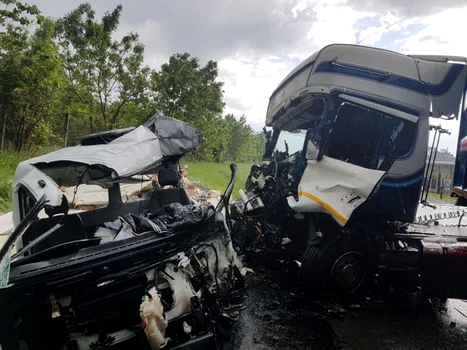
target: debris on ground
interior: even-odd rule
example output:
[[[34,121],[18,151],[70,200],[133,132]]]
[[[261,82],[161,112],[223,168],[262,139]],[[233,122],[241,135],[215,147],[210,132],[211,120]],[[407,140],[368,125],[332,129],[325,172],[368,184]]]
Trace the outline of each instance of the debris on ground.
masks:
[[[253,274],[247,274],[245,278],[247,298],[245,302],[246,308],[241,314],[234,328],[231,340],[221,345],[221,350],[256,349],[337,349],[333,332],[324,314],[316,310],[303,290],[291,284],[286,280],[281,272],[268,269],[260,269]]]
[[[215,200],[219,200],[222,193],[218,190],[213,190],[206,186],[203,189],[199,181],[193,181],[188,178],[189,174],[188,165],[184,165],[182,168],[182,180],[183,184],[189,195],[192,198],[196,201],[201,202]]]
[[[251,268],[243,267],[242,267],[240,271],[241,271],[241,275],[244,276],[248,273],[254,273],[254,272]]]

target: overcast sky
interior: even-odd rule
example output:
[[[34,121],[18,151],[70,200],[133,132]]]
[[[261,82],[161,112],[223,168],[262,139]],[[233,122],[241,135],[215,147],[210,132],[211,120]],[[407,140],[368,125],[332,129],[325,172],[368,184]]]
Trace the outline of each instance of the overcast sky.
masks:
[[[204,62],[210,59],[219,61],[220,79],[225,82],[226,113],[233,113],[238,116],[244,114],[252,126],[258,130],[263,126],[269,96],[283,78],[302,60],[325,45],[333,43],[356,43],[362,40],[362,44],[388,49],[410,54],[443,54],[467,56],[467,47],[465,40],[467,9],[467,0],[253,0],[89,0],[100,15],[122,3],[123,11],[120,32],[137,31],[146,47],[147,63],[155,69],[165,62],[171,54],[178,52],[188,52]],[[29,0],[28,3],[37,5],[46,16],[58,17],[71,10],[84,1],[74,0]],[[452,129],[453,135],[443,138],[441,145],[455,151],[457,139],[457,122],[443,122],[442,125]],[[388,27],[404,18],[402,22]]]

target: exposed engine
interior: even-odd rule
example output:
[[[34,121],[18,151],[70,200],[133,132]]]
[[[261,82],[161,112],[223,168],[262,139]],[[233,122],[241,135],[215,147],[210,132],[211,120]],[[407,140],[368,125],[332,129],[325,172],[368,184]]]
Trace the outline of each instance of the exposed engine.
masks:
[[[227,237],[219,234],[212,238],[197,244],[166,259],[141,273],[128,273],[127,277],[117,276],[113,277],[110,272],[111,266],[101,268],[102,273],[108,272],[107,276],[95,283],[66,286],[66,281],[60,281],[60,288],[55,288],[53,293],[39,293],[40,287],[36,287],[34,295],[26,296],[31,292],[26,292],[23,298],[12,298],[7,308],[14,323],[3,324],[3,327],[10,326],[9,338],[30,349],[103,349],[135,337],[142,339],[146,334],[152,349],[169,348],[194,340],[201,340],[204,348],[215,347],[216,342],[215,335],[219,333],[227,335],[241,308],[243,282],[239,269],[240,264]],[[148,312],[149,308],[144,304],[150,301],[160,303],[160,313]],[[6,340],[4,332],[1,340],[3,349],[13,349]],[[158,340],[154,340],[155,325],[161,334]]]
[[[243,307],[243,278],[240,271],[242,265],[232,245],[230,223],[225,219],[230,213],[222,200],[216,207],[208,203],[196,203],[190,200],[183,188],[155,189],[138,203],[125,205],[119,204],[119,186],[113,186],[115,203],[100,211],[94,211],[37,217],[47,202],[44,195],[32,205],[29,212],[9,237],[7,244],[12,244],[20,236],[23,244],[15,254],[2,249],[1,257],[10,267],[3,279],[9,286],[0,290],[0,342],[2,350],[35,349],[105,349],[115,346],[160,349],[196,347],[206,349],[217,348],[218,339],[228,336]],[[162,168],[159,173],[160,181],[176,183],[178,173]],[[232,177],[223,199],[229,200],[234,183],[237,168],[232,163]]]

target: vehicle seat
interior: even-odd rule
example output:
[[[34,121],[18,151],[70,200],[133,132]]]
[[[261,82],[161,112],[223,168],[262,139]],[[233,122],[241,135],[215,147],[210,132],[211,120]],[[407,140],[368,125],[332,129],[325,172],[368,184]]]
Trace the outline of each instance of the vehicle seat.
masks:
[[[157,190],[152,192],[149,207],[149,212],[154,213],[161,208],[172,203],[179,203],[183,205],[193,204],[188,194],[184,188],[175,187],[173,188]],[[161,187],[168,186],[178,186],[180,177],[176,169],[170,168],[164,168],[159,171],[158,176],[158,182]]]

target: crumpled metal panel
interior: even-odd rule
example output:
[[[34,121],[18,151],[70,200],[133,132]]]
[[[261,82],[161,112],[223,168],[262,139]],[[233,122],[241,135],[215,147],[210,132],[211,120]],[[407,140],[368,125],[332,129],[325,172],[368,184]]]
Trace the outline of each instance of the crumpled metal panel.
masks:
[[[27,163],[34,165],[40,165],[64,162],[71,162],[89,165],[102,165],[114,171],[114,176],[122,177],[129,176],[153,167],[164,158],[174,156],[180,156],[196,148],[204,139],[196,128],[187,123],[158,114],[152,118],[146,123],[106,144],[101,144],[85,146],[80,145],[61,149],[51,153],[25,161]]]
[[[294,210],[298,212],[328,212],[343,227],[350,218],[354,210],[366,201],[386,173],[382,171],[368,169],[338,160],[328,157],[323,157],[321,161],[317,161],[309,160],[298,187],[298,192],[299,200],[297,201],[292,197],[287,198],[289,206]]]
[[[12,214],[13,223],[14,227],[18,226],[21,220],[20,213],[20,205],[18,194],[20,187],[24,187],[34,197],[38,199],[45,195],[48,201],[48,205],[53,206],[60,206],[62,199],[62,194],[57,183],[44,173],[26,162],[21,162],[18,166],[15,173],[12,186],[12,203],[13,207]],[[21,247],[21,243],[20,245],[17,247]]]
[[[123,176],[131,174],[145,168],[150,164],[158,162],[163,158],[159,142],[158,137],[145,126],[141,126],[119,138],[118,138],[107,144],[67,147],[45,155],[28,160],[25,162],[35,165],[46,163],[47,164],[66,161],[90,165],[103,165],[115,171],[117,176]]]
[[[156,134],[160,142],[160,148],[163,156],[171,156],[182,155],[194,149],[204,141],[204,138],[196,128],[185,122],[165,116],[161,114],[157,114],[144,124],[150,129],[150,130]]]

